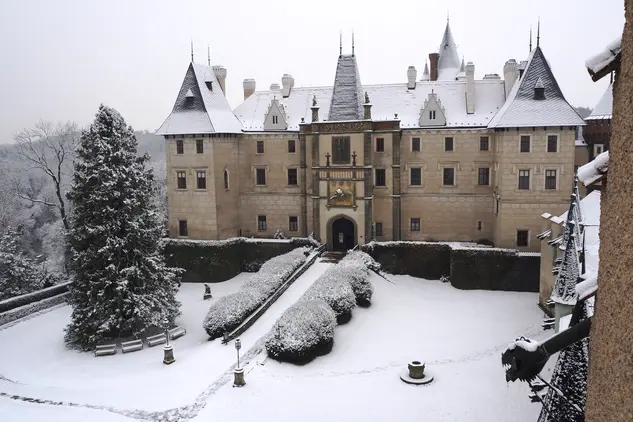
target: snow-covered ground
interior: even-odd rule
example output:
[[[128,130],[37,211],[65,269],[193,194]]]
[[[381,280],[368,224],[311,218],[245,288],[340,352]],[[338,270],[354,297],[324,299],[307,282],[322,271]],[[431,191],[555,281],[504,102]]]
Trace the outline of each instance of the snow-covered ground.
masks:
[[[69,319],[70,308],[63,307],[0,331],[0,375],[12,381],[0,379],[0,420],[21,421],[45,419],[51,421],[89,420],[93,421],[150,420],[179,420],[305,421],[330,420],[535,421],[540,406],[529,402],[527,385],[505,383],[499,353],[520,334],[537,339],[545,337],[540,328],[542,313],[537,309],[537,294],[458,290],[445,283],[402,276],[388,276],[394,285],[372,274],[375,291],[371,308],[356,308],[350,323],[336,328],[334,350],[304,366],[281,364],[266,357],[260,340],[286,308],[293,304],[329,264],[317,262],[241,337],[243,354],[249,355],[245,388],[231,388],[231,367],[236,360],[233,344],[226,346],[217,341],[207,342],[201,323],[211,301],[202,301],[203,285],[184,285],[179,294],[183,312],[180,322],[188,331],[186,336],[174,342],[176,363],[169,366],[162,365],[162,348],[156,347],[129,354],[101,358],[64,349],[61,331]],[[402,383],[398,375],[410,360],[424,360],[437,380],[427,386],[413,386]],[[248,274],[211,286],[215,298],[238,290]],[[61,405],[27,403],[8,399],[5,394],[55,401],[66,402]]]

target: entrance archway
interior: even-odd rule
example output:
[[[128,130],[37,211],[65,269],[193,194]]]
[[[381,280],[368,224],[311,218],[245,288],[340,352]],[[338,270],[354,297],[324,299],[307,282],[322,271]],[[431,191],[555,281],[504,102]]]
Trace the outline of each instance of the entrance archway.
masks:
[[[356,244],[356,226],[354,221],[348,217],[344,216],[338,216],[332,218],[330,221],[328,233],[329,237],[328,246],[335,251],[346,251],[353,248]]]

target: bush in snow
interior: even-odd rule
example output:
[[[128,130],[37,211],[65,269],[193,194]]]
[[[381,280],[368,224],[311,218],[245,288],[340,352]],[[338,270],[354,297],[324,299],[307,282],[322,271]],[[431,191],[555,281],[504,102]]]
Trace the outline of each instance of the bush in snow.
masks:
[[[369,280],[369,270],[363,262],[351,260],[342,260],[336,267],[342,280],[344,280],[349,283],[355,296],[356,302],[359,306],[368,307],[370,303],[373,292],[373,287]]]
[[[35,291],[44,287],[47,280],[47,273],[41,270],[35,262],[26,255],[21,245],[21,234],[8,226],[5,231],[0,237],[0,300],[6,299]]]
[[[221,298],[211,306],[203,322],[203,327],[212,340],[220,337],[226,332],[232,331],[238,326],[276,291],[296,269],[306,261],[307,248],[298,248],[290,252],[271,259],[264,263],[258,272],[249,278],[239,291]]]
[[[166,266],[159,244],[163,231],[159,214],[152,204],[152,196],[154,188],[152,171],[146,168],[149,155],[137,156],[137,140],[131,127],[127,126],[122,116],[114,109],[101,105],[91,126],[82,132],[80,144],[77,148],[72,187],[67,196],[72,201],[73,211],[68,238],[70,249],[70,268],[75,275],[71,290],[73,310],[70,323],[66,330],[66,343],[86,351],[105,339],[128,336],[139,336],[149,328],[172,324],[179,313],[179,304],[175,297],[180,276],[180,270]]]
[[[303,300],[290,307],[274,325],[265,344],[268,355],[277,360],[302,364],[310,361],[318,356],[329,353],[333,345],[334,329],[336,325],[336,316],[329,305],[321,300]]]
[[[304,294],[302,300],[322,300],[330,306],[336,315],[338,322],[342,324],[348,321],[351,317],[352,311],[356,304],[355,296],[350,284],[339,271],[340,264],[327,269]]]

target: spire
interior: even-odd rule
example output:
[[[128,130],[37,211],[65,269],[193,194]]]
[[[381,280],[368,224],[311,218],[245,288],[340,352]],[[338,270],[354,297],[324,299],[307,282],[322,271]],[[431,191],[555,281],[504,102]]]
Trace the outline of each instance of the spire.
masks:
[[[539,47],[540,43],[540,18],[539,16],[537,27],[537,47]]]
[[[437,67],[438,69],[438,80],[454,80],[460,68],[460,59],[457,50],[457,46],[453,38],[453,36],[448,20],[446,26],[439,49],[439,58]]]
[[[352,55],[354,55],[354,48],[355,50],[354,46],[355,48],[354,43],[354,32],[352,29]]]
[[[421,80],[422,81],[428,81],[430,80],[430,76],[429,71],[428,62],[425,61],[425,65]]]
[[[530,26],[529,43],[529,52],[533,51],[532,50],[532,27]]]
[[[208,52],[208,66],[211,66],[210,51],[210,47],[209,45],[207,46]]]
[[[339,51],[339,55],[342,55],[342,29],[340,32],[340,40]]]
[[[193,40],[191,40],[191,61],[193,64],[194,60],[194,53]]]
[[[465,72],[465,63],[463,55],[462,58],[461,65],[459,71],[460,72]]]

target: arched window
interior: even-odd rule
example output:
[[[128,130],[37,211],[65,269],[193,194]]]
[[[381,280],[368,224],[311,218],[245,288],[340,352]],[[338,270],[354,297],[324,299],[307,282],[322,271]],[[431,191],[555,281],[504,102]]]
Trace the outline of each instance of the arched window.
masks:
[[[229,189],[229,174],[227,169],[225,169],[224,172],[224,189],[227,190]]]

